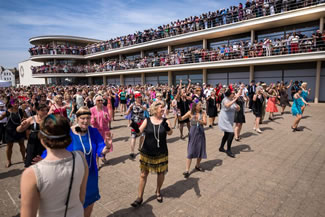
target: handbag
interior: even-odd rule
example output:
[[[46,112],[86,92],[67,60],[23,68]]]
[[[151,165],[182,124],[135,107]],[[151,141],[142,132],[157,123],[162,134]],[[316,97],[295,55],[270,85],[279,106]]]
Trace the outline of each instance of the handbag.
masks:
[[[69,202],[71,192],[73,180],[74,178],[75,160],[75,156],[73,152],[71,152],[73,160],[73,164],[71,177],[70,182],[68,193],[67,198],[65,205],[66,205],[65,210],[64,217],[68,216],[67,215],[67,213]]]

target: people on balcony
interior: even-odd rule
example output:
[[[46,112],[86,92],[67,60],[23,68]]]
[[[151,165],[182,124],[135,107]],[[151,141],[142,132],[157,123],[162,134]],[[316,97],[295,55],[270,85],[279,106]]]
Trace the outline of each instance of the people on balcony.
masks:
[[[289,33],[286,37],[270,39],[269,37],[259,41],[255,40],[252,44],[250,41],[244,41],[234,42],[231,44],[224,44],[212,49],[192,48],[180,50],[180,49],[174,51],[169,54],[159,54],[149,55],[142,58],[137,58],[133,59],[127,58],[120,60],[114,59],[110,59],[100,64],[96,63],[85,65],[80,64],[76,65],[61,64],[53,65],[45,65],[32,67],[32,74],[47,73],[87,73],[124,70],[137,69],[152,67],[199,63],[203,62],[220,61],[244,58],[253,58],[265,56],[280,55],[302,53],[316,51],[321,51],[325,49],[324,45],[325,33],[321,34],[319,30],[309,38],[301,33],[297,32]]]

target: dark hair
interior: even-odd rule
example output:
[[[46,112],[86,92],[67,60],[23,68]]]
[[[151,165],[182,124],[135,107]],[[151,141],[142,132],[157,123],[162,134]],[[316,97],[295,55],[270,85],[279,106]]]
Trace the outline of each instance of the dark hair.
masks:
[[[44,142],[46,146],[52,149],[63,149],[67,147],[71,142],[72,141],[70,135],[70,125],[68,119],[60,115],[58,115],[50,114],[45,117],[40,126],[39,138]],[[57,137],[58,138],[53,138],[53,137]]]
[[[230,88],[225,91],[225,96],[228,97],[231,95],[232,91]]]
[[[196,107],[200,101],[196,103],[194,102],[192,103],[191,108],[191,113],[192,115],[196,113]],[[201,110],[200,112],[202,112],[202,107]]]
[[[36,110],[39,111],[43,109],[44,108],[48,108],[48,106],[46,104],[42,103],[41,104],[37,103],[36,105],[35,103]]]

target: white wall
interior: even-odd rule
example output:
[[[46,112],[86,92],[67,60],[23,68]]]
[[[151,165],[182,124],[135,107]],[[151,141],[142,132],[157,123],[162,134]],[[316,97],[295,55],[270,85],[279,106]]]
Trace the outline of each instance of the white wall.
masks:
[[[6,69],[5,70],[1,72],[0,76],[0,80],[9,81],[11,82],[12,86],[15,86],[15,76],[10,70]]]
[[[43,78],[33,78],[32,75],[31,66],[40,66],[44,64],[42,63],[29,60],[19,63],[18,67],[19,73],[20,85],[26,86],[33,85],[41,84],[45,84],[45,79]]]

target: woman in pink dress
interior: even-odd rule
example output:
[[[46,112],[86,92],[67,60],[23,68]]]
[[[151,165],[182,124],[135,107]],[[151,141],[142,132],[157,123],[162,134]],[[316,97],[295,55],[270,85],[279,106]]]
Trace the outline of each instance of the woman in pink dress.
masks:
[[[273,121],[274,119],[274,114],[272,113],[278,112],[277,106],[276,106],[278,95],[277,91],[276,91],[274,87],[273,88],[269,90],[269,95],[268,95],[269,97],[266,108],[266,112],[269,112],[270,113],[269,118],[269,120]]]
[[[94,98],[94,102],[95,106],[90,109],[91,115],[91,125],[95,128],[97,128],[99,132],[104,139],[104,141],[106,141],[105,139],[111,136],[110,134],[110,130],[109,126],[110,118],[109,112],[106,106],[103,106],[103,97],[100,95],[96,95]],[[110,151],[112,151],[113,148],[111,147]],[[104,155],[104,160],[106,160],[105,157]]]
[[[109,115],[109,128],[111,128],[111,121],[114,120],[114,113],[113,106],[115,105],[112,105],[112,97],[114,97],[114,93],[113,95],[112,90],[108,90],[110,91],[107,91],[107,97],[106,95],[107,99],[106,97],[107,103],[107,107]]]

